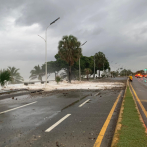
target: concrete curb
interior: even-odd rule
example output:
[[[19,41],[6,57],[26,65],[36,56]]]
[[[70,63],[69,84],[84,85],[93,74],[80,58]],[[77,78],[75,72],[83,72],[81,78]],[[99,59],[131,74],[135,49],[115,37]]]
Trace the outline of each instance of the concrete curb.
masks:
[[[121,125],[120,124],[122,117],[123,108],[124,100],[125,97],[128,84],[128,80],[127,79],[126,86],[123,98],[120,110],[118,118],[116,125],[115,131],[112,139],[111,147],[113,147],[116,143],[118,139],[117,135],[119,135],[117,133],[119,129],[120,131]]]
[[[12,90],[8,91],[2,92],[0,94],[1,97],[3,94],[12,94],[16,92],[23,91],[30,91],[27,89],[22,89],[18,90],[14,90],[10,91]]]
[[[43,91],[39,89],[40,90],[32,90],[27,92],[17,93],[11,93],[7,95],[0,95],[0,100],[1,100],[14,97],[17,96],[27,95],[27,94]],[[5,94],[7,94],[6,92]],[[15,92],[16,92],[16,91],[15,90]]]
[[[77,100],[70,104],[61,109],[61,111],[62,111],[67,108],[75,104],[88,96],[89,96],[89,94],[83,97],[78,100]]]

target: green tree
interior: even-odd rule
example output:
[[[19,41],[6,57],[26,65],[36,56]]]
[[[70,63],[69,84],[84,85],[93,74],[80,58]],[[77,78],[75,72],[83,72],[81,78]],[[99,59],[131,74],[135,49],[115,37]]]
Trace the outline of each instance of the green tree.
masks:
[[[100,76],[100,69],[102,71],[103,70],[110,69],[108,60],[107,59],[105,56],[106,55],[102,52],[99,52],[95,54],[95,61],[97,69],[98,71],[99,69],[99,78]]]
[[[137,73],[135,74],[144,74],[144,70],[139,70],[135,72]]]
[[[12,83],[20,83],[24,80],[22,76],[19,75],[21,74],[17,71],[20,70],[15,68],[16,67],[8,67],[8,71],[9,71],[12,79]]]
[[[116,77],[117,77],[119,73],[117,72],[119,71],[111,71],[111,76]]]
[[[37,78],[39,80],[42,82],[42,78],[45,74],[45,72],[42,68],[42,66],[41,68],[38,64],[38,66],[35,66],[33,70],[30,71],[31,74],[29,78],[32,80]]]
[[[0,73],[0,83],[2,87],[5,86],[6,82],[11,81],[12,81],[11,75],[9,71],[7,70],[1,70]]]
[[[62,60],[66,61],[68,64],[69,68],[68,73],[69,71],[69,81],[71,84],[71,68],[74,64],[74,63],[78,61],[81,56],[82,49],[80,48],[81,44],[77,39],[77,38],[72,35],[68,36],[63,36],[63,37],[61,41],[59,41],[58,49],[58,53]]]
[[[56,60],[56,69],[57,67],[56,71],[60,71],[62,69],[63,70],[67,70],[68,68],[68,63],[64,60],[61,58],[59,54],[57,54],[54,56]]]
[[[130,70],[124,69],[122,69],[120,73],[121,76],[127,76],[131,74],[132,74],[134,73]]]
[[[87,74],[87,80],[89,80],[88,75],[92,73],[91,69],[87,68],[85,68],[85,71],[84,69],[86,76]]]

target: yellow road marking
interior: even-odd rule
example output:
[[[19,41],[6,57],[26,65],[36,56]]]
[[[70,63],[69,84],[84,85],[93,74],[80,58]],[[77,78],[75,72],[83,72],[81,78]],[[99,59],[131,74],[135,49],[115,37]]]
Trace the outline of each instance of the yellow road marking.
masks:
[[[147,118],[147,113],[145,109],[137,95],[131,84],[130,84],[134,94],[139,104],[142,109],[142,110],[144,113]]]
[[[123,91],[121,91],[118,96],[109,114],[100,132],[94,145],[94,147],[100,147],[102,141],[107,128],[112,116],[117,104],[119,99],[121,95],[121,92]]]

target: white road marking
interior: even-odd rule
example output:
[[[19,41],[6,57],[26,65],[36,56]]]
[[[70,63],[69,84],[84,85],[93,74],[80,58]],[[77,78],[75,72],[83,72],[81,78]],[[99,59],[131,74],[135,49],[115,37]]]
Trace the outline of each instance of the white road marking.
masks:
[[[87,100],[80,105],[78,106],[81,107],[91,99],[89,99]]]
[[[65,116],[53,125],[44,132],[49,132],[53,129],[63,121],[72,114],[68,114]]]
[[[38,101],[33,102],[25,105],[24,105],[11,109],[1,112],[0,113],[0,114],[7,113],[7,112],[15,110],[29,105],[36,103]]]
[[[99,92],[94,95],[95,96],[96,96],[100,93]]]

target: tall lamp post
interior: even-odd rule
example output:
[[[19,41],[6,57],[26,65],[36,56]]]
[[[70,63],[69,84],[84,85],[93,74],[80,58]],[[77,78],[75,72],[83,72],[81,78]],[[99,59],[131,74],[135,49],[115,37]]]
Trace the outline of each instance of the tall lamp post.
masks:
[[[45,42],[45,73],[46,77],[45,75],[46,79],[45,86],[47,85],[47,30],[49,27],[51,25],[57,21],[59,18],[60,20],[60,17],[58,18],[52,22],[50,24],[46,29],[45,34],[45,39],[39,35],[38,36],[42,38]]]
[[[79,79],[81,82],[81,74],[80,61],[80,57],[79,59]],[[81,46],[82,46],[88,41],[84,42]]]
[[[94,56],[94,80],[95,78],[95,54]]]

